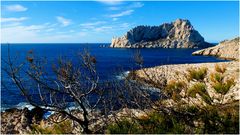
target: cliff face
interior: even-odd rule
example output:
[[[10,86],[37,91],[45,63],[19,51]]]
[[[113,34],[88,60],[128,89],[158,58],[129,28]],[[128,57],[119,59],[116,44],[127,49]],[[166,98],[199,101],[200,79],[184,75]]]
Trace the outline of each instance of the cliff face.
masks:
[[[114,38],[113,37],[112,42],[110,47],[129,48],[154,48],[158,47],[165,48],[202,48],[207,47],[211,44],[209,44],[205,42],[203,37],[196,31],[188,20],[177,19],[175,22],[169,23],[165,23],[159,26],[138,26],[127,32],[123,37]]]
[[[240,38],[239,37],[231,40],[228,40],[221,42],[217,45],[213,47],[208,48],[196,51],[197,52],[193,52],[193,55],[203,55],[216,56],[220,58],[228,59],[239,60],[239,49],[240,45],[239,44],[239,40]]]

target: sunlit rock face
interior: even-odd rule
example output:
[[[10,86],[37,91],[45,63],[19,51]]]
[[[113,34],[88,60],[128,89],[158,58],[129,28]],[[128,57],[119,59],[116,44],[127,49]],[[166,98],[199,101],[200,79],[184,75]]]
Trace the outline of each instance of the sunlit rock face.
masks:
[[[112,42],[110,47],[123,48],[158,48],[156,47],[165,48],[204,48],[209,46],[210,44],[205,42],[203,37],[199,34],[199,32],[194,29],[189,20],[178,19],[174,22],[170,23],[165,23],[159,26],[138,26],[134,28],[127,32],[124,36],[115,38],[112,39]]]
[[[212,56],[216,56],[220,58],[226,59],[239,60],[239,46],[240,48],[239,40],[240,38],[238,37],[236,38],[235,38],[231,40],[226,40],[221,42],[217,45],[213,47],[208,48],[196,51],[197,52],[193,52],[193,55],[203,55]]]

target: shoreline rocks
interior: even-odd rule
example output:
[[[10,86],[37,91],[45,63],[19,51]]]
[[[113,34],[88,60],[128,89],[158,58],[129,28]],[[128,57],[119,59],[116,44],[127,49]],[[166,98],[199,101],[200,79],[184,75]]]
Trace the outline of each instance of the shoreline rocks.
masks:
[[[150,68],[146,68],[134,71],[128,75],[132,75],[135,80],[155,86],[157,84],[161,86],[162,85],[168,84],[170,82],[174,80],[180,80],[184,81],[186,78],[186,74],[188,69],[193,68],[199,68],[204,67],[208,69],[208,77],[210,76],[211,73],[214,73],[216,63],[217,64],[226,66],[226,73],[224,73],[227,78],[233,78],[236,83],[225,96],[224,99],[224,103],[225,103],[232,99],[239,100],[240,100],[239,92],[240,92],[239,68],[239,62],[235,61],[230,61],[232,62],[226,62],[210,63],[206,63],[186,64],[180,64],[168,65],[158,66]],[[208,78],[206,84],[207,82],[208,89],[207,89],[211,96],[218,96],[210,86],[210,79]],[[163,79],[166,79],[167,83],[163,84],[159,84],[161,83]]]
[[[71,128],[71,134],[79,134],[82,129],[81,128],[76,122],[72,122],[72,120],[71,120],[64,115],[57,112],[51,115],[46,119],[43,118],[41,114],[38,113],[43,111],[40,110],[36,108],[32,109],[36,111],[29,110],[26,108],[22,109],[12,108],[11,109],[7,109],[5,112],[1,112],[1,133],[4,134],[38,134],[42,132],[36,132],[36,129],[44,129],[49,130],[50,128],[48,127],[54,127],[54,125],[59,124],[64,121],[70,121],[70,124],[68,128]],[[106,124],[114,123],[116,119],[126,118],[130,116],[133,117],[137,117],[146,116],[149,110],[144,110],[127,108],[123,108],[119,110],[117,110],[106,116],[102,115],[100,112],[96,111],[89,114],[90,120],[89,128],[93,131],[97,133],[104,133],[104,132],[103,128],[107,125]],[[71,114],[73,114],[80,119],[84,119],[82,117],[82,111],[76,110],[72,110]]]
[[[226,40],[221,42],[217,45],[216,46],[204,49],[193,52],[192,55],[199,55],[214,56],[224,59],[235,60],[239,60],[239,47],[240,47],[239,43],[240,37],[236,37],[238,38],[235,38],[231,40]]]
[[[159,26],[138,26],[127,32],[124,36],[115,38],[113,38],[110,47],[117,48],[205,48],[210,46],[212,45],[206,42],[205,42],[203,37],[199,34],[199,32],[194,29],[189,20],[179,19],[178,18],[175,22],[167,23],[165,23]]]

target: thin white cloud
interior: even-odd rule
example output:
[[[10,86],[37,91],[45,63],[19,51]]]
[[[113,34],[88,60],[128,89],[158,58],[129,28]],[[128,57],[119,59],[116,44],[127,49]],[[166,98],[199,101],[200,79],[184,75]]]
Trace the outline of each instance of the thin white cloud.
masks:
[[[98,27],[94,29],[94,31],[99,32],[107,32],[112,29],[114,28],[110,26],[100,26],[102,27]]]
[[[81,31],[83,31],[87,33],[93,33],[91,32],[98,33],[110,33],[116,31],[129,29],[129,26],[130,28],[132,24],[128,23],[124,22],[126,23],[120,22],[114,22],[110,24],[106,23],[104,24],[106,25],[84,25],[87,27],[82,27]],[[100,24],[98,23],[92,23],[95,24]]]
[[[128,23],[123,23],[119,25],[119,27],[125,29],[130,27],[132,25]]]
[[[54,28],[50,28],[45,30],[47,32],[51,32],[55,30]]]
[[[113,7],[109,7],[108,10],[114,11],[122,9],[120,8],[122,7],[111,6]]]
[[[45,24],[36,25],[32,25],[26,26],[19,24],[21,25],[18,25],[10,27],[2,27],[1,30],[1,38],[2,43],[8,43],[6,42],[12,43],[31,42],[35,43],[46,42],[72,42],[76,41],[76,40],[86,36],[87,34],[87,32],[78,32],[74,33],[74,31],[69,31],[62,33],[57,33],[55,28],[55,24],[43,23]],[[20,34],[15,34],[17,33],[22,33]]]
[[[31,31],[44,30],[46,28],[48,28],[48,24],[45,24],[41,25],[33,25],[27,26],[26,25],[25,30]]]
[[[100,2],[107,5],[119,5],[123,3],[122,0],[97,0],[95,1]]]
[[[96,34],[97,35],[111,34],[108,36],[110,37],[117,31],[125,31],[129,29],[129,27],[132,27],[132,24],[125,22],[114,22],[108,23],[103,21],[99,21],[99,22],[88,23],[84,23],[88,25],[77,26],[81,29],[72,29],[62,30],[58,28],[59,24],[46,23],[42,24],[24,25],[20,23],[17,25],[8,26],[8,27],[3,26],[1,30],[1,34],[2,43],[6,43],[8,42],[12,43],[31,42],[35,43],[48,42],[90,42],[88,41],[96,42],[92,39],[92,35]],[[95,41],[101,42],[105,40],[99,39]],[[83,26],[92,26],[90,27],[81,27]],[[17,33],[22,33],[20,34],[15,34]],[[105,42],[108,41],[106,39]]]
[[[25,20],[29,18],[25,17],[23,17],[17,18],[11,17],[13,18],[1,18],[1,22],[3,23],[10,22],[20,22]]]
[[[97,26],[95,25],[105,24],[107,22],[103,21],[98,21],[94,22],[84,23],[80,24],[80,26],[86,27]]]
[[[132,4],[128,6],[129,9],[136,8],[140,8],[144,6],[144,4],[140,2],[133,2]]]
[[[27,8],[21,5],[17,4],[13,5],[7,5],[6,8],[7,11],[18,12],[22,12],[27,10]]]
[[[87,36],[87,32],[81,32],[77,33],[78,36],[82,37]]]
[[[62,24],[62,26],[65,26],[63,27],[70,25],[71,24],[71,20],[69,19],[67,19],[61,16],[57,16],[56,18],[58,22]]]
[[[112,18],[113,21],[116,21],[120,18]]]
[[[111,11],[124,10],[121,12],[116,14],[112,14],[106,16],[114,19],[112,20],[115,21],[119,18],[118,17],[129,15],[130,15],[134,12],[136,8],[140,8],[144,6],[145,5],[141,2],[131,2],[130,4],[126,5],[126,3],[123,7],[122,5],[112,6],[111,6],[106,9]]]
[[[109,15],[109,17],[113,18],[125,16],[130,15],[135,11],[133,10],[128,10],[124,11],[120,12],[121,13],[113,14]]]

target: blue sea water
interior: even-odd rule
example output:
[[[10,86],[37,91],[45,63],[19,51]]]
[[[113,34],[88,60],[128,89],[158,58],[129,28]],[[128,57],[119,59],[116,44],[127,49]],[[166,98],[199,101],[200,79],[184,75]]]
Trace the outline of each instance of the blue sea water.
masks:
[[[51,69],[52,63],[56,62],[60,56],[62,56],[77,62],[77,54],[87,48],[91,54],[96,58],[97,62],[97,70],[101,81],[117,79],[121,78],[121,72],[126,72],[133,69],[139,69],[134,62],[133,56],[137,49],[111,48],[102,48],[99,46],[104,45],[109,46],[109,43],[101,43],[93,44],[95,43],[87,44],[60,44],[56,43],[54,44],[13,44],[9,45],[10,53],[11,58],[16,59],[15,62],[20,63],[26,61],[26,56],[28,51],[32,50],[36,56],[41,57],[45,57],[49,63],[47,69]],[[225,60],[218,59],[214,57],[202,56],[193,56],[190,54],[198,49],[171,49],[155,48],[150,49],[139,49],[144,59],[144,67],[151,67],[160,65],[173,64],[195,63],[212,62],[219,62]],[[7,60],[8,52],[8,45],[4,44],[1,44],[1,83],[5,85],[8,89],[1,87],[1,111],[7,108],[16,107],[20,108],[27,105],[24,98],[18,89],[12,85],[11,81],[12,81],[2,69],[6,66],[2,60]]]

